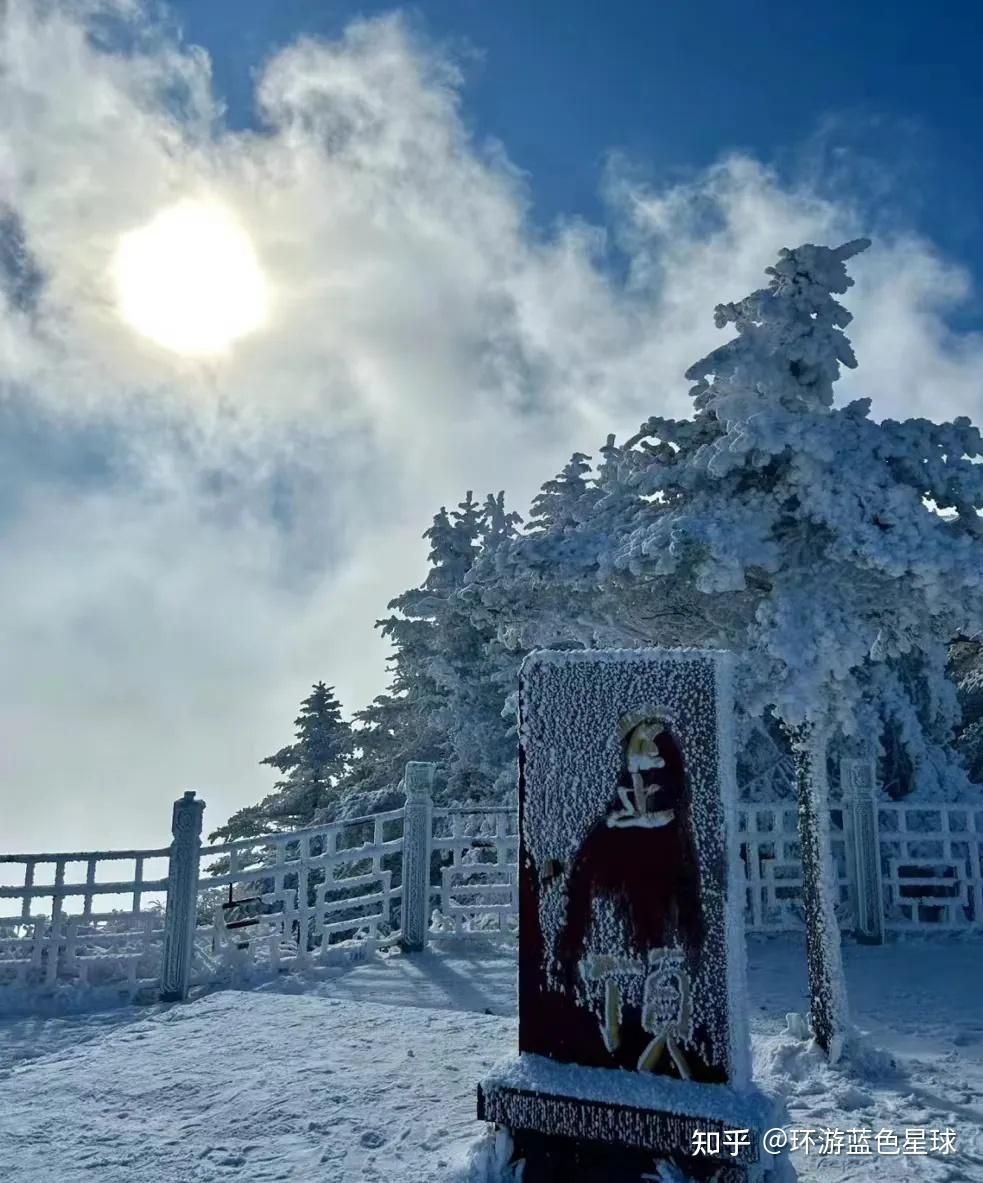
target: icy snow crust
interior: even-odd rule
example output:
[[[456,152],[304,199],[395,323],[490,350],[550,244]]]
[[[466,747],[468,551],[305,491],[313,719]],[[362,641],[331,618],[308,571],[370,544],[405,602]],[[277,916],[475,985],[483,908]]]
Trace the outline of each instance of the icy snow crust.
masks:
[[[554,955],[567,913],[569,871],[582,842],[615,794],[621,759],[620,735],[626,718],[660,718],[667,723],[680,746],[691,797],[691,829],[698,860],[705,936],[693,986],[695,1016],[710,1045],[700,1050],[708,1061],[725,1066],[732,1085],[741,1089],[750,1083],[743,948],[743,898],[737,854],[732,655],[713,650],[652,648],[566,651],[542,650],[527,656],[520,670],[520,740],[522,759],[521,859],[527,868],[531,859],[535,880],[550,860],[556,860],[566,871],[539,888],[538,909],[544,945],[543,985],[550,990],[561,989]],[[624,949],[622,922],[601,902],[594,910],[592,923],[612,952]],[[623,1001],[641,1007],[643,976],[626,974],[621,981]],[[583,1004],[595,1011],[602,1005],[602,982],[580,984]]]

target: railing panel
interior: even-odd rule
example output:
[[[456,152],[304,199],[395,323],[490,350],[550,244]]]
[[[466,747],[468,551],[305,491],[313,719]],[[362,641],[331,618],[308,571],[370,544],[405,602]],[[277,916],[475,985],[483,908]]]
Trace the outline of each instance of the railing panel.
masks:
[[[886,927],[898,931],[921,931],[983,928],[983,807],[941,803],[935,806],[895,804],[879,806],[879,835]]]
[[[796,931],[804,927],[802,904],[802,872],[799,851],[797,809],[793,801],[772,804],[760,803],[738,805],[738,827],[741,838],[740,849],[747,885],[745,915],[747,931],[770,932]],[[830,811],[830,841],[833,858],[837,893],[837,914],[842,926],[850,927],[854,911],[854,899],[851,855],[852,829],[849,811],[838,807]]]
[[[466,809],[434,809],[432,848],[440,862],[439,880],[431,883],[431,899],[437,903],[431,925],[431,934],[445,938],[475,935],[515,938],[518,926],[518,891],[517,874],[519,839],[517,814],[513,809],[496,807]]]
[[[96,989],[117,998],[153,997],[159,981],[167,881],[166,872],[167,849],[139,851],[44,853],[0,856],[0,1009],[19,1009],[44,997],[80,1000]],[[159,877],[148,876],[151,867]],[[159,878],[161,862],[166,869]]]
[[[304,968],[330,959],[335,950],[358,943],[362,949],[396,943],[401,937],[399,911],[402,887],[394,881],[401,858],[403,809],[303,829],[203,848],[192,982],[201,984],[243,974]]]
[[[983,807],[951,804],[898,803],[878,806],[886,929],[896,931],[921,931],[983,928]],[[492,868],[516,864],[518,842],[515,812],[498,809],[454,810],[434,809],[433,849],[442,856],[430,889],[436,908],[431,932],[443,936],[514,929],[518,908],[516,879],[493,874]],[[775,933],[801,930],[804,925],[796,804],[790,801],[742,804],[738,808],[740,851],[747,883],[746,922],[748,932]],[[830,810],[830,840],[837,896],[837,914],[844,932],[853,929],[856,905],[854,879],[852,818],[849,808],[838,805]],[[512,893],[507,909],[502,902],[506,889]]]

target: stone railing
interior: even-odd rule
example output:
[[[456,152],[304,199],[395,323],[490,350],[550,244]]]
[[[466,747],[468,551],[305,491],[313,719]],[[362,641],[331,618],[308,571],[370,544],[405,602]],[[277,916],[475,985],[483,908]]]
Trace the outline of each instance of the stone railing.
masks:
[[[432,765],[409,764],[405,777],[406,803],[401,809],[212,847],[200,844],[204,803],[189,792],[173,806],[171,845],[160,849],[0,856],[0,1010],[81,1004],[97,999],[184,999],[192,987],[219,984],[239,975],[306,969],[391,944],[418,951],[431,940],[471,938],[513,939],[518,928],[517,816],[513,808],[436,808],[431,801]],[[872,766],[856,761],[843,763],[845,798],[830,811],[830,833],[841,928],[866,941],[883,940],[885,932],[983,930],[983,804],[882,804],[874,798]],[[803,927],[796,805],[786,802],[739,805],[739,850],[747,881],[746,922],[749,933],[781,933]]]
[[[164,939],[169,848],[151,850],[17,855],[0,855],[0,1012],[6,1002],[18,1004],[70,982],[85,992],[104,991],[118,998],[156,997]]]
[[[515,936],[518,925],[518,819],[515,811],[508,808],[472,808],[468,809],[434,809],[431,849],[441,858],[438,883],[429,884],[429,900],[437,906],[432,912],[431,932],[443,936]]]
[[[306,969],[331,960],[331,955],[357,944],[364,950],[401,941],[400,916],[404,808],[297,831],[207,847],[200,852],[201,866],[209,865],[211,872],[198,876],[192,954],[186,981],[173,985],[180,992],[192,984],[211,984],[247,969]]]
[[[432,936],[510,936],[515,933],[517,843],[513,810],[432,808],[432,765],[409,764],[405,776],[406,805],[392,811],[229,843],[202,845],[204,802],[189,792],[173,804],[171,845],[154,850],[0,856],[0,1012],[49,1005],[72,1008],[98,1001],[184,999],[192,988],[222,984],[242,976],[312,968],[392,944],[420,950]]]
[[[863,941],[882,941],[885,932],[903,933],[974,929],[983,933],[983,804],[888,804],[875,800],[866,776],[858,786],[856,774],[845,801],[830,810],[830,839],[840,927]],[[739,805],[738,811],[742,858],[747,878],[746,928],[752,932],[784,932],[802,928],[801,895],[802,884],[796,807],[791,801],[778,804]]]
[[[897,930],[962,929],[971,926],[983,929],[983,807],[950,804],[933,806],[895,804],[878,806],[880,871],[887,928]]]

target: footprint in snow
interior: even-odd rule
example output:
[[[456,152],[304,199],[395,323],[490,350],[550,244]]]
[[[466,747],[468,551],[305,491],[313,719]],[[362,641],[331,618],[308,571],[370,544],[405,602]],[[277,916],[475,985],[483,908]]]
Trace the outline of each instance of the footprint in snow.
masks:
[[[374,1149],[379,1148],[385,1144],[386,1140],[384,1135],[378,1131],[370,1130],[363,1133],[359,1140],[361,1145],[367,1148]]]

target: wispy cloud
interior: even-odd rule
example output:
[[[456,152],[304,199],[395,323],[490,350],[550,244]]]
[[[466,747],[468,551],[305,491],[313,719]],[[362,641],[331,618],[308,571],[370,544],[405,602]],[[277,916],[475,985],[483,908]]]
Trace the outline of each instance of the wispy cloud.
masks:
[[[208,59],[153,23],[139,5],[10,2],[0,29],[0,194],[25,248],[8,268],[0,317],[0,378],[8,402],[2,424],[9,463],[2,490],[0,753],[6,846],[159,842],[172,796],[190,786],[207,796],[211,825],[270,785],[256,761],[285,740],[296,703],[312,680],[326,678],[354,708],[382,686],[384,652],[371,627],[390,597],[424,575],[422,532],[439,504],[504,486],[520,508],[573,449],[589,450],[656,411],[687,413],[685,367],[716,344],[712,306],[759,286],[779,246],[849,238],[867,228],[864,190],[821,197],[815,179],[791,186],[743,156],[726,160],[687,183],[655,190],[612,161],[607,228],[571,221],[544,234],[527,220],[527,190],[500,145],[477,143],[465,130],[459,69],[396,17],[353,25],[337,43],[299,42],[270,60],[258,84],[259,133],[228,134],[212,96]],[[275,297],[271,324],[217,363],[188,362],[152,347],[118,321],[107,276],[118,237],[180,198],[204,194],[228,204],[251,234]],[[924,241],[893,233],[859,261],[850,302],[860,366],[843,395],[870,394],[879,413],[977,414],[983,341],[948,329],[945,317],[970,280]],[[129,40],[125,52],[106,50],[106,12]],[[613,279],[612,253],[628,262],[628,282]]]

